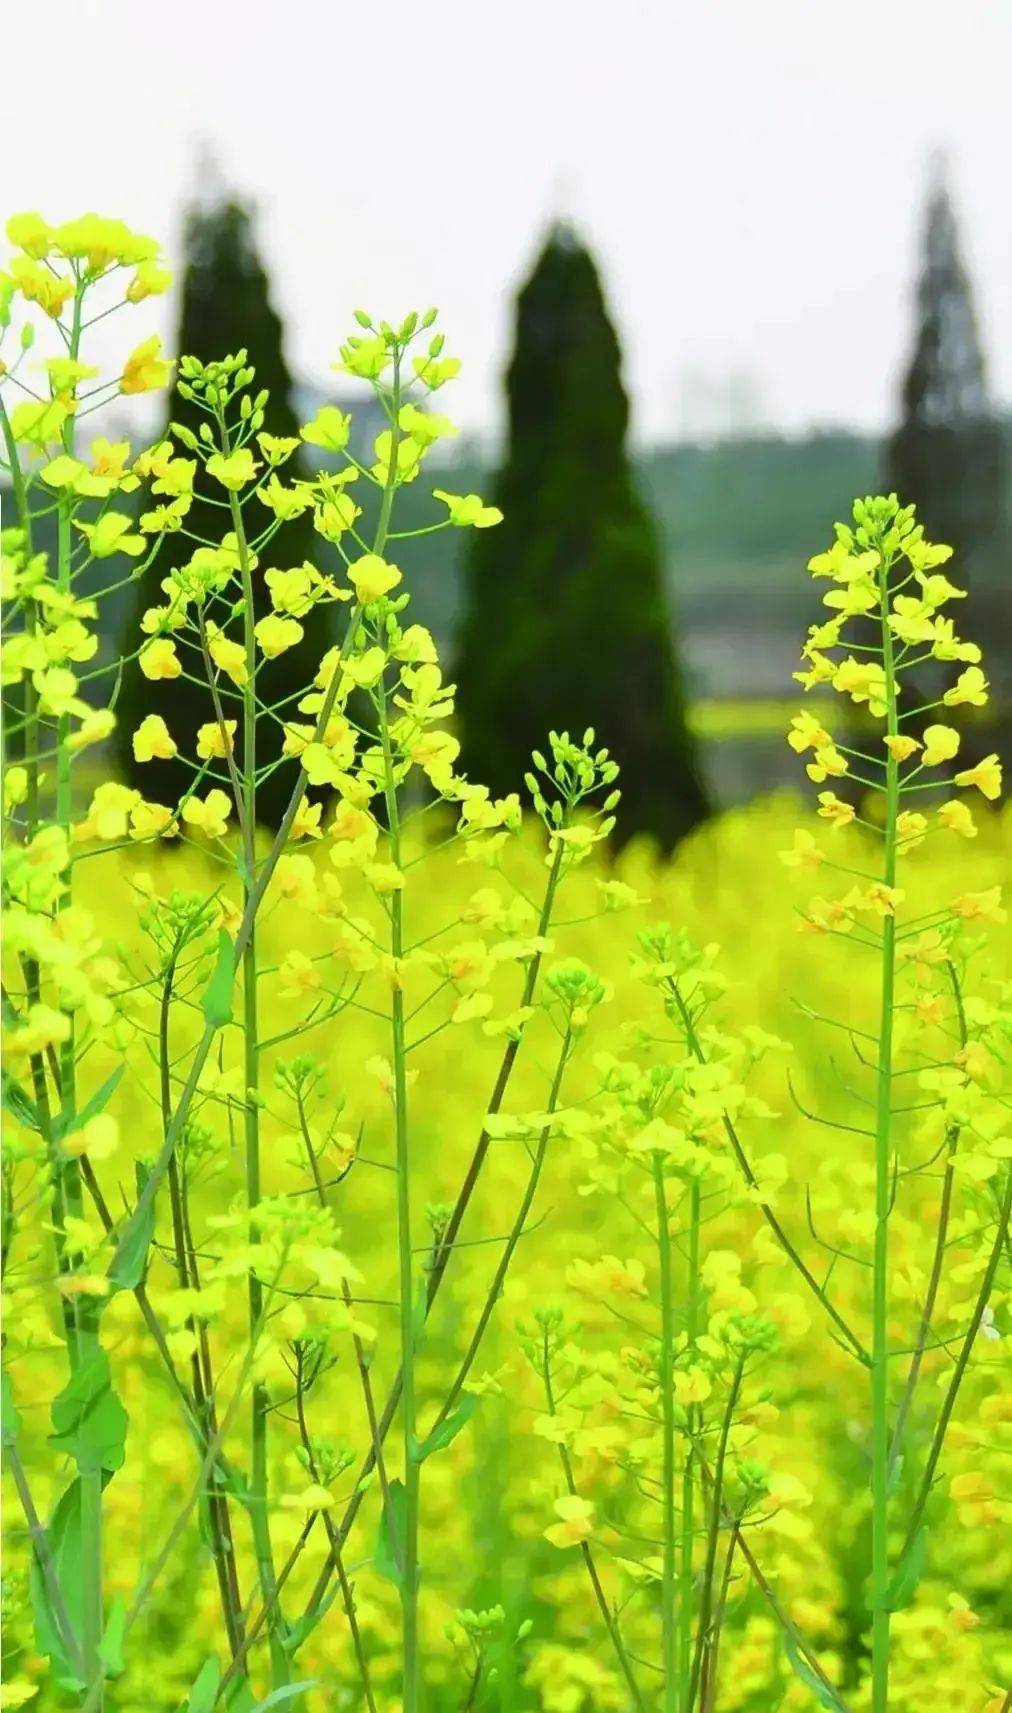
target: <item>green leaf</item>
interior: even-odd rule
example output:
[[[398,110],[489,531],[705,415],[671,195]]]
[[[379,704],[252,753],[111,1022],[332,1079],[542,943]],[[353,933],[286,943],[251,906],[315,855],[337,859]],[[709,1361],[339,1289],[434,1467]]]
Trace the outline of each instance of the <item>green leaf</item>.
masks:
[[[822,1681],[802,1657],[792,1636],[786,1632],[784,1636],[785,1649],[793,1670],[798,1678],[812,1693],[821,1707],[831,1710],[831,1713],[848,1713],[846,1705],[829,1686]]]
[[[128,1417],[112,1387],[108,1359],[104,1351],[99,1347],[76,1371],[52,1404],[53,1431],[49,1444],[73,1457],[81,1475],[116,1471],[123,1465]]]
[[[147,1255],[154,1234],[155,1208],[153,1198],[142,1219],[135,1221],[136,1207],[128,1217],[124,1233],[125,1241],[117,1248],[112,1266],[108,1276],[113,1289],[133,1289],[141,1283],[146,1269]],[[141,1162],[135,1162],[135,1180],[139,1204],[150,1173]]]
[[[479,1406],[480,1398],[476,1393],[465,1393],[459,1405],[436,1427],[430,1433],[418,1447],[416,1454],[417,1461],[421,1462],[434,1453],[449,1446],[470,1420]]]
[[[16,1080],[4,1070],[2,1078],[2,1105],[25,1127],[39,1132],[41,1127],[36,1106],[26,1092]]]
[[[82,1128],[104,1110],[124,1073],[125,1066],[122,1062],[110,1074],[80,1110],[65,1119],[57,1119],[53,1126],[53,1136],[56,1141],[61,1142]]]
[[[403,1585],[403,1575],[405,1528],[405,1491],[403,1483],[397,1478],[388,1483],[386,1504],[381,1517],[373,1560],[373,1567],[377,1574],[392,1582],[400,1589]]]
[[[221,1677],[220,1665],[216,1657],[211,1655],[205,1662],[192,1685],[187,1703],[187,1713],[212,1713]]]
[[[266,1710],[307,1692],[315,1687],[318,1681],[314,1679],[281,1686],[274,1690],[264,1699],[256,1703],[250,1713],[266,1713]]]
[[[221,1028],[232,1020],[232,996],[235,970],[234,945],[224,928],[219,932],[217,957],[215,967],[203,997],[203,1012],[206,1022],[216,1028]]]
[[[67,1617],[77,1639],[83,1631],[83,1594],[84,1584],[82,1549],[82,1482],[75,1478],[59,1500],[46,1532],[49,1554]],[[66,1649],[59,1624],[53,1611],[46,1579],[37,1557],[33,1552],[29,1575],[29,1582],[38,1651],[49,1658],[55,1682],[75,1693],[85,1688]]]
[[[887,1587],[883,1600],[884,1609],[891,1612],[899,1611],[910,1602],[922,1576],[926,1559],[927,1541],[926,1528],[922,1525],[915,1535],[909,1549],[899,1563]]]
[[[2,1377],[2,1394],[0,1394],[0,1437],[4,1446],[13,1445],[16,1439],[22,1423],[14,1402],[12,1381],[8,1372],[4,1371]]]
[[[124,1659],[123,1652],[127,1611],[125,1599],[120,1594],[113,1599],[102,1639],[98,1649],[99,1656],[105,1667],[105,1675],[110,1678],[118,1677],[124,1671]]]

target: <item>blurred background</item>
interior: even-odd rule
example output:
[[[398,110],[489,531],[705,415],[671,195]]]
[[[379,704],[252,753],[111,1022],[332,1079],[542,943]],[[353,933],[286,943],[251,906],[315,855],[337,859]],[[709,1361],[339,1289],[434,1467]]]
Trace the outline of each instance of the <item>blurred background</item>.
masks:
[[[953,544],[970,597],[959,628],[984,641],[996,700],[965,746],[1009,754],[1012,717],[1012,232],[1007,191],[1012,8],[989,0],[626,0],[514,0],[497,8],[460,0],[356,6],[312,0],[176,0],[168,7],[103,0],[51,0],[6,19],[7,204],[60,220],[94,206],[160,238],[177,276],[174,292],[143,307],[169,348],[211,358],[244,342],[274,400],[275,430],[306,419],[325,398],[362,407],[357,432],[363,442],[379,427],[370,405],[330,368],[356,306],[393,319],[435,303],[463,375],[437,401],[462,429],[446,446],[440,485],[502,504],[502,528],[423,535],[402,552],[417,619],[430,625],[458,682],[465,761],[499,791],[518,786],[526,752],[551,723],[594,724],[625,765],[625,833],[648,832],[669,846],[708,812],[797,779],[781,733],[799,692],[790,677],[820,596],[803,569],[857,493],[892,487],[919,504],[928,534]],[[101,431],[154,439],[168,417],[150,398]],[[107,606],[110,656],[152,591],[127,589]],[[117,361],[140,333],[96,327],[93,360]],[[421,527],[441,513],[407,489],[401,527]],[[287,550],[294,563],[324,546],[312,536]]]

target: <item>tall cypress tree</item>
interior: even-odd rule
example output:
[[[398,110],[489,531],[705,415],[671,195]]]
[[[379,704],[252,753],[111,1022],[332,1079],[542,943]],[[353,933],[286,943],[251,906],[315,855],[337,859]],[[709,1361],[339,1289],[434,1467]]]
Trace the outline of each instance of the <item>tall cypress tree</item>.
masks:
[[[925,220],[922,263],[916,291],[916,331],[913,351],[902,385],[902,418],[888,445],[887,481],[905,502],[915,501],[928,538],[954,546],[960,582],[969,584],[971,593],[963,627],[971,634],[986,629],[992,638],[991,651],[1012,665],[1012,613],[1006,572],[999,566],[1007,540],[1008,449],[1003,430],[990,405],[970,282],[961,257],[956,221],[949,193],[939,176],[930,191]]]
[[[625,448],[629,407],[620,376],[620,352],[592,257],[569,229],[558,225],[551,232],[518,299],[515,347],[507,378],[510,443],[494,496],[506,519],[495,529],[475,533],[467,567],[466,610],[458,668],[458,704],[464,760],[472,774],[500,794],[516,788],[550,728],[580,731],[591,724],[622,766],[619,837],[646,831],[669,848],[706,814],[706,802],[683,705],[655,528],[635,489]]]
[[[270,300],[269,282],[255,245],[251,212],[236,200],[191,208],[186,221],[178,350],[207,362],[244,348],[256,373],[256,387],[270,390],[266,427],[277,436],[298,435],[292,377],[284,356],[282,323]],[[172,803],[183,793],[192,777],[177,761],[150,761],[138,767],[132,753],[131,734],[147,712],[165,712],[165,699],[133,663],[125,676],[119,704],[118,731],[121,770],[149,799]],[[317,607],[304,619],[305,636],[298,646],[261,666],[262,693],[271,703],[291,694],[311,678],[330,639],[327,607]],[[125,640],[125,653],[136,647],[140,613],[161,601],[160,584],[169,569],[187,562],[196,544],[181,533],[167,536],[153,568],[139,582]],[[182,678],[174,684],[170,728],[183,754],[195,757],[197,727],[214,718],[209,691]],[[313,531],[311,512],[285,524],[269,549],[270,563],[282,569],[318,558],[323,542]],[[267,823],[276,825],[283,813],[291,785],[283,769],[269,777],[258,791],[258,802]],[[188,530],[215,541],[222,531],[222,512],[197,499],[186,520]],[[175,390],[169,400],[168,422],[177,421],[197,430],[204,417]],[[275,760],[284,737],[278,725],[258,742],[260,764]],[[269,612],[263,577],[255,580]]]
[[[954,546],[967,582],[991,573],[1002,534],[1007,496],[1007,449],[1001,426],[991,411],[985,367],[974,316],[973,293],[962,259],[952,202],[943,181],[938,179],[928,197],[920,277],[916,291],[916,331],[913,350],[902,386],[902,420],[889,443],[889,483],[903,500],[913,500],[930,539]]]

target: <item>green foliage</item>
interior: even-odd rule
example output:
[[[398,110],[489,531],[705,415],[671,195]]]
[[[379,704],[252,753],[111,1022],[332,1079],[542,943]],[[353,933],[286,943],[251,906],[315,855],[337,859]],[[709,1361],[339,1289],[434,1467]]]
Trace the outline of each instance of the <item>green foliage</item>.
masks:
[[[298,437],[299,428],[293,401],[293,382],[284,353],[282,323],[269,297],[269,282],[255,246],[251,213],[236,201],[191,210],[185,233],[186,264],[182,279],[178,349],[205,362],[242,348],[255,372],[256,388],[270,391],[272,431],[279,437]],[[163,706],[156,690],[140,671],[134,658],[139,618],[146,608],[159,604],[162,579],[190,558],[200,539],[218,541],[222,531],[222,511],[198,497],[181,530],[166,537],[157,562],[138,580],[135,600],[127,612],[121,651],[126,658],[117,729],[120,769],[129,782],[161,802],[175,801],[190,782],[186,770],[176,759],[156,759],[139,767],[129,740],[141,718]],[[262,688],[265,699],[276,705],[302,686],[331,640],[328,610],[321,608],[310,614],[302,641],[281,658],[264,664]],[[193,751],[197,729],[215,717],[208,688],[187,675],[173,687],[173,725],[187,754]],[[268,563],[284,568],[319,560],[323,546],[306,514],[288,522]],[[288,782],[276,776],[266,779],[258,795],[258,814],[265,825],[277,827],[288,798]],[[170,396],[166,429],[174,422],[198,433],[203,418],[178,378]],[[282,736],[279,722],[265,722],[260,739],[260,760],[268,764],[280,755]],[[271,611],[261,568],[255,584],[258,618]]]
[[[508,375],[509,449],[494,495],[506,517],[499,529],[476,532],[467,571],[467,603],[458,668],[458,703],[466,765],[500,794],[514,788],[547,728],[596,726],[613,750],[624,778],[619,838],[647,831],[669,848],[704,816],[706,807],[679,686],[655,529],[634,487],[625,448],[628,407],[619,372],[619,350],[592,258],[567,229],[553,230],[518,300],[515,348]]]

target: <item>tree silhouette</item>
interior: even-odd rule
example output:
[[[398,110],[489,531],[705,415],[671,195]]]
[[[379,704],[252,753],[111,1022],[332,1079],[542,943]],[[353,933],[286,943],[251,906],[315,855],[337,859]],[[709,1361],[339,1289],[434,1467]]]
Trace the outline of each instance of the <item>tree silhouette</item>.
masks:
[[[905,502],[914,501],[928,538],[955,548],[959,583],[971,591],[960,626],[969,636],[987,637],[989,658],[997,680],[1012,675],[1012,610],[1008,581],[1008,444],[989,401],[985,364],[978,335],[971,286],[962,258],[953,206],[942,175],[937,171],[927,203],[921,268],[916,291],[917,325],[913,352],[902,385],[902,418],[887,447],[887,483]]]
[[[178,350],[207,362],[245,347],[256,374],[256,387],[270,390],[266,427],[277,436],[298,435],[292,377],[284,356],[282,323],[270,300],[269,282],[255,245],[251,211],[235,200],[221,200],[209,206],[194,206],[187,217]],[[165,699],[132,662],[126,672],[120,698],[117,730],[121,770],[148,798],[169,803],[176,801],[193,777],[177,760],[153,761],[137,766],[130,741],[138,722],[149,712],[165,712]],[[264,699],[273,702],[292,695],[310,679],[330,639],[327,607],[317,607],[305,618],[303,642],[276,659],[262,664],[258,680]],[[184,564],[196,545],[182,533],[168,536],[154,566],[138,583],[135,602],[128,616],[124,653],[136,648],[140,613],[161,600],[159,584],[170,568]],[[185,678],[174,683],[170,727],[182,753],[195,757],[197,727],[214,718],[209,691]],[[321,543],[308,513],[284,525],[270,549],[270,563],[282,568],[317,559]],[[258,807],[266,823],[277,825],[290,792],[290,782],[283,768],[268,777],[258,789]],[[197,500],[186,519],[187,529],[214,541],[220,536],[222,512]],[[204,418],[175,390],[169,400],[168,421],[179,421],[196,430]],[[258,761],[264,766],[277,758],[284,737],[278,724],[258,741]],[[264,611],[269,611],[262,576],[256,585],[264,594]]]
[[[500,793],[518,788],[533,748],[543,745],[548,729],[595,730],[622,767],[618,837],[647,832],[669,848],[706,814],[706,801],[686,723],[655,527],[635,489],[625,447],[629,408],[620,375],[620,352],[592,257],[567,226],[552,229],[517,302],[515,346],[507,377],[509,443],[494,495],[506,518],[498,528],[475,533],[466,569],[465,616],[457,674],[463,760],[475,776]]]

